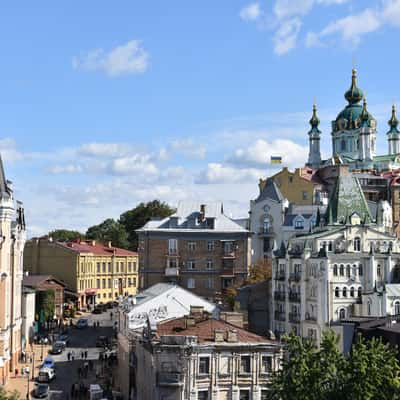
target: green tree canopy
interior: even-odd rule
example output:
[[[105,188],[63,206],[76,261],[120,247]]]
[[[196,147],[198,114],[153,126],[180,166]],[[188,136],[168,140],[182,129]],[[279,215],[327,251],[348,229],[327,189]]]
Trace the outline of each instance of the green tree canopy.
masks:
[[[68,241],[72,241],[78,238],[84,239],[84,235],[83,234],[79,232],[74,230],[61,229],[57,229],[48,233],[48,236],[51,237],[56,241],[62,241],[60,242]]]
[[[154,200],[147,203],[141,203],[134,208],[125,212],[120,216],[119,223],[123,225],[128,235],[129,246],[133,250],[137,250],[138,244],[138,238],[135,231],[145,225],[151,218],[165,218],[173,214],[176,211],[166,203],[158,200]]]
[[[316,348],[310,340],[305,340],[297,336],[284,337],[286,344],[286,356],[283,361],[282,368],[272,378],[269,398],[275,400],[373,400],[393,400],[400,399],[400,366],[396,356],[396,350],[376,339],[368,341],[359,336],[348,357],[343,356],[338,349],[338,338],[331,330],[324,334],[320,349]]]
[[[110,241],[114,247],[129,248],[128,234],[125,229],[123,225],[113,219],[110,218],[97,225],[88,228],[86,235],[86,239],[93,239],[105,243]]]
[[[0,386],[0,400],[18,400],[20,399],[20,395],[17,391],[9,392],[4,389],[4,387]]]

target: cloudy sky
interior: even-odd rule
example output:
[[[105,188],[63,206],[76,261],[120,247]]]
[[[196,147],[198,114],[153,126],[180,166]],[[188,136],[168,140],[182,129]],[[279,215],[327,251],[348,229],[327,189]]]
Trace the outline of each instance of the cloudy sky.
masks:
[[[224,200],[226,212],[236,217],[246,216],[249,200],[257,194],[258,179],[277,171],[269,163],[270,155],[281,155],[289,168],[302,165],[307,157],[307,131],[313,100],[317,101],[321,120],[323,152],[326,157],[330,152],[330,122],[345,104],[343,93],[349,87],[352,63],[357,65],[360,86],[366,92],[370,111],[378,121],[380,153],[386,151],[385,135],[392,101],[398,101],[400,92],[398,39],[400,32],[400,0],[265,0],[253,2],[244,0],[147,1],[40,1],[34,2],[4,2],[0,7],[0,151],[4,161],[7,177],[13,181],[17,197],[25,203],[30,236],[61,227],[82,230],[109,217],[115,217],[140,202],[158,198],[174,205],[181,199]]]

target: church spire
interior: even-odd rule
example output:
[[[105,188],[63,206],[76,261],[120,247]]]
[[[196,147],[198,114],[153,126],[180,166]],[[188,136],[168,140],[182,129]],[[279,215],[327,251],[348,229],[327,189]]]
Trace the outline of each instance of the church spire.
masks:
[[[398,126],[399,122],[396,115],[396,108],[395,104],[393,104],[392,109],[392,113],[391,117],[388,122],[388,124],[390,128],[388,132],[387,133],[388,140],[389,154],[391,155],[400,153],[400,133],[398,129]]]
[[[309,155],[307,165],[313,168],[318,168],[321,163],[320,140],[320,136],[321,132],[318,128],[320,121],[317,115],[317,109],[316,102],[314,101],[312,114],[311,118],[309,122],[311,126],[311,130],[308,132],[309,138]]]
[[[310,132],[313,131],[317,131],[319,134],[320,132],[318,128],[320,121],[320,120],[317,115],[317,106],[315,101],[314,100],[312,116],[309,122],[312,128]]]
[[[362,111],[360,115],[361,123],[362,126],[368,126],[370,115],[367,109],[367,101],[365,96],[364,95],[363,102],[363,106]]]
[[[389,133],[393,131],[394,132],[399,133],[398,129],[397,129],[399,122],[396,115],[396,107],[394,103],[392,106],[392,113],[391,117],[388,122],[390,129]]]
[[[345,92],[345,97],[349,104],[354,104],[359,103],[362,99],[364,95],[362,90],[357,86],[357,71],[354,67],[352,70],[352,75],[351,86],[349,90]]]

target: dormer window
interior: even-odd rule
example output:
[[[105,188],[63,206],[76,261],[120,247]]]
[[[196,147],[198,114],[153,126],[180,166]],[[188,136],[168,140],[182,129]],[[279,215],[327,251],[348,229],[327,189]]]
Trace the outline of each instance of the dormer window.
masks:
[[[297,217],[294,222],[294,228],[297,229],[304,229],[304,219],[301,217]]]

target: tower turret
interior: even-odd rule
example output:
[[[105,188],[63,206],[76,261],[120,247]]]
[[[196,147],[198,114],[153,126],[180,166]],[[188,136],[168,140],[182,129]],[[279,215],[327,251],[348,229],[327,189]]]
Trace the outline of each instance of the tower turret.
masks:
[[[388,132],[387,133],[388,142],[389,154],[392,155],[400,153],[400,133],[398,129],[398,126],[399,122],[396,115],[396,107],[393,103],[392,109],[392,113],[391,117],[388,122],[388,124],[390,128]]]
[[[359,160],[366,161],[372,161],[373,157],[375,154],[375,141],[374,132],[370,124],[371,116],[367,109],[367,102],[364,96],[362,110],[360,116],[360,125],[359,144],[358,148],[359,152]]]
[[[320,121],[317,115],[317,107],[314,102],[312,116],[309,122],[312,127],[308,133],[309,137],[309,153],[307,165],[311,166],[313,168],[318,168],[321,163],[320,140],[320,136],[321,132],[318,128]]]

